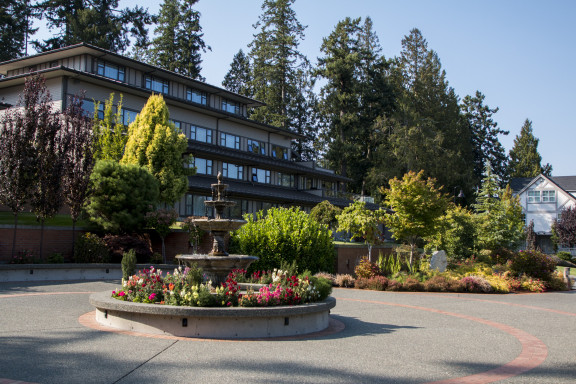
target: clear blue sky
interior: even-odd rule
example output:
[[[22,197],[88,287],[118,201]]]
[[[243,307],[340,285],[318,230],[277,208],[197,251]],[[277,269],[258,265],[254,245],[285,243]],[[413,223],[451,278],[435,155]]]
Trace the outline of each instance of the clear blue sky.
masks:
[[[534,135],[540,140],[538,149],[543,158],[542,164],[552,163],[554,176],[576,175],[576,116],[572,111],[576,110],[576,76],[573,69],[576,63],[576,0],[492,0],[474,1],[452,0],[297,0],[294,5],[298,20],[307,27],[300,50],[315,64],[323,38],[330,34],[338,22],[346,17],[371,17],[386,58],[400,55],[402,38],[413,28],[419,28],[428,42],[428,48],[437,52],[450,84],[461,98],[478,90],[486,96],[485,103],[491,107],[501,108],[493,117],[502,129],[510,131],[510,135],[499,138],[509,151],[526,118],[532,120]],[[200,12],[205,41],[213,50],[203,55],[202,74],[210,84],[220,85],[236,52],[241,48],[245,51],[256,30],[252,28],[261,13],[261,0],[200,0],[196,6]],[[156,13],[159,6],[156,2],[121,0],[121,6],[139,4]]]

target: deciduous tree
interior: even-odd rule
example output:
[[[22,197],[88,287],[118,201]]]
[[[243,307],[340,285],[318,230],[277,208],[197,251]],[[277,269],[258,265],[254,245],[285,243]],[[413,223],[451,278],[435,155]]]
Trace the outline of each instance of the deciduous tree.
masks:
[[[376,245],[380,240],[382,232],[380,226],[383,221],[384,212],[380,210],[374,211],[367,208],[365,202],[356,201],[343,209],[342,213],[337,216],[338,226],[338,231],[343,231],[351,233],[352,238],[359,237],[363,238],[368,246],[369,255],[368,256],[371,260],[371,252],[373,245]]]
[[[570,248],[576,248],[576,207],[570,207],[562,210],[561,214],[559,219],[554,222],[553,226],[553,230],[556,236],[559,245]]]

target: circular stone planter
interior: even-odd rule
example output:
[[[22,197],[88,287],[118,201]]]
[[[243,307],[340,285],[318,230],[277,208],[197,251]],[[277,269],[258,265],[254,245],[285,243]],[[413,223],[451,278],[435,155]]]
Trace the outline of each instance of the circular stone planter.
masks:
[[[96,309],[96,321],[100,324],[121,330],[138,332],[186,337],[235,339],[266,338],[302,335],[322,331],[329,327],[329,312],[336,304],[336,300],[330,297],[321,302],[292,306],[259,307],[253,308],[238,307],[220,308],[196,307],[185,307],[136,303],[121,301],[111,297],[111,291],[107,291],[90,295],[90,302]]]

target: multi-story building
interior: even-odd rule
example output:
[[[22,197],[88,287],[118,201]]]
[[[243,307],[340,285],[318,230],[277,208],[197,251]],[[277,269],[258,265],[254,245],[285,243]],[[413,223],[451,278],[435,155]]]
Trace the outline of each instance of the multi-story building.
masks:
[[[288,130],[256,122],[247,118],[249,109],[264,106],[260,102],[199,81],[86,44],[79,44],[47,52],[0,63],[0,109],[16,106],[26,78],[31,73],[38,73],[44,76],[56,107],[64,109],[69,98],[76,93],[85,91],[85,108],[91,116],[97,104],[102,115],[105,102],[113,92],[117,101],[122,94],[121,116],[125,125],[133,121],[152,93],[162,93],[170,112],[170,118],[189,140],[189,151],[193,156],[197,175],[189,177],[189,191],[175,206],[181,216],[197,215],[202,216],[207,214],[203,202],[211,197],[211,186],[218,172],[222,172],[229,189],[229,197],[238,203],[229,214],[234,217],[275,206],[300,206],[305,210],[326,199],[339,206],[350,204],[343,194],[348,179],[308,162],[298,162],[291,152],[291,141],[301,137]]]

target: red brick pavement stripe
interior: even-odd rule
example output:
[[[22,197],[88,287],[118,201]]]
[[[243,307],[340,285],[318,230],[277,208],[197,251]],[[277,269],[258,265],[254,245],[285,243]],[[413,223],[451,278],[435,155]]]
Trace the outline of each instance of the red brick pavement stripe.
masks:
[[[545,361],[548,353],[546,345],[540,340],[534,336],[522,330],[500,323],[471,316],[424,307],[370,300],[366,300],[345,298],[338,298],[336,300],[361,302],[392,306],[419,310],[451,316],[476,322],[496,328],[513,336],[521,343],[522,349],[520,354],[512,361],[502,366],[488,371],[473,375],[427,383],[428,384],[481,384],[490,383],[506,379],[523,373],[537,367]]]
[[[0,384],[35,384],[37,383],[33,383],[21,381],[17,380],[5,379],[0,378]]]

